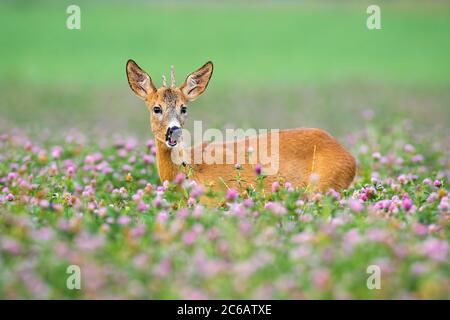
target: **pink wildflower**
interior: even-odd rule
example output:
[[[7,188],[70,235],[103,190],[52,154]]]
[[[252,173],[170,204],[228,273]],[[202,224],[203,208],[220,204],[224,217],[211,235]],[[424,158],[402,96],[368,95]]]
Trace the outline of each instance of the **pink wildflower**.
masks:
[[[180,185],[183,183],[186,178],[185,174],[183,173],[178,173],[175,178],[174,181],[175,184]]]
[[[424,161],[424,156],[420,154],[418,154],[414,156],[411,159],[411,161],[415,163],[419,163]]]
[[[177,218],[183,219],[189,216],[189,210],[185,208],[182,208],[178,210],[177,214]]]
[[[195,185],[193,189],[192,189],[190,193],[190,197],[194,199],[198,199],[203,193],[203,187],[200,185]]]
[[[163,211],[160,211],[158,215],[156,220],[160,223],[164,223],[168,220],[169,216],[167,212]]]
[[[18,175],[18,173],[16,172],[10,172],[9,174],[8,172],[7,179],[8,181],[12,181],[16,179],[17,179]]]
[[[415,234],[420,235],[418,236],[423,236],[427,234],[428,232],[428,228],[427,226],[420,223],[421,222],[416,222],[413,226]]]
[[[440,240],[435,238],[431,238],[427,240],[422,244],[421,249],[422,253],[426,255],[432,259],[437,261],[440,262],[446,262],[447,260],[447,256],[449,248],[448,242],[445,240]]]
[[[243,202],[244,206],[248,208],[253,207],[254,203],[252,199],[250,198],[245,198]]]
[[[153,155],[145,154],[141,157],[143,158],[143,163],[146,164],[153,164],[154,162],[154,157]]]
[[[406,144],[404,147],[404,151],[408,153],[414,153],[415,151],[414,145],[413,147],[411,144]]]
[[[138,209],[140,212],[144,212],[148,210],[149,206],[149,205],[146,204],[142,201],[141,200],[138,204]]]
[[[74,176],[75,172],[75,167],[71,166],[69,166],[68,168],[67,166],[66,172],[67,176],[72,177]]]
[[[183,242],[187,245],[192,245],[196,240],[197,236],[196,232],[192,231],[187,231],[183,236]]]
[[[192,215],[195,218],[200,218],[203,213],[203,208],[204,210],[203,206],[199,205],[196,205],[193,210]]]
[[[280,182],[276,181],[272,183],[272,185],[271,189],[273,193],[275,193],[279,191],[280,187],[279,183]]]
[[[438,206],[438,208],[440,211],[445,213],[449,211],[450,206],[448,197],[447,196],[443,196],[445,197],[442,197],[440,202]]]
[[[340,198],[340,193],[335,190],[331,188],[328,192],[327,195],[337,200],[341,199]]]
[[[63,150],[60,146],[55,146],[52,150],[51,154],[54,159],[59,159],[61,157]]]
[[[281,203],[277,202],[270,202],[270,201],[266,203],[265,208],[266,209],[267,209],[278,215],[283,215],[287,213],[287,210]]]
[[[238,191],[235,189],[231,188],[227,190],[226,199],[228,201],[233,201],[237,199],[239,195]]]
[[[402,201],[402,208],[406,211],[410,211],[413,207],[413,201],[406,195],[404,195]]]
[[[131,222],[131,218],[128,216],[123,215],[118,218],[118,223],[121,225],[127,225]]]
[[[438,199],[438,197],[437,193],[434,192],[432,193],[428,196],[427,201],[428,203],[432,203]]]
[[[14,239],[12,238],[2,238],[2,241],[0,249],[13,255],[17,255],[21,253],[22,249],[22,248],[21,244]]]
[[[435,180],[434,182],[434,186],[438,188],[442,186],[442,182],[439,180]]]
[[[286,182],[284,186],[289,192],[290,192],[294,191],[294,189],[291,183],[290,182]]]
[[[349,209],[356,213],[357,213],[361,212],[364,208],[364,206],[361,202],[361,201],[353,199],[350,199],[348,203]]]

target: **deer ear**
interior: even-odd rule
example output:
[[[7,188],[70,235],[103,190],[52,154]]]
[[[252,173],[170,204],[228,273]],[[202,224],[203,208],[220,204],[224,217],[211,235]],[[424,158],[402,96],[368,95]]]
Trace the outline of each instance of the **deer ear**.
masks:
[[[210,61],[204,65],[200,68],[189,75],[181,86],[180,89],[188,100],[191,101],[195,100],[198,97],[204,92],[208,84],[213,72],[213,63]]]
[[[150,93],[156,91],[156,89],[151,79],[148,74],[137,65],[134,61],[130,59],[127,63],[126,70],[128,81],[130,87],[137,96],[145,100]]]

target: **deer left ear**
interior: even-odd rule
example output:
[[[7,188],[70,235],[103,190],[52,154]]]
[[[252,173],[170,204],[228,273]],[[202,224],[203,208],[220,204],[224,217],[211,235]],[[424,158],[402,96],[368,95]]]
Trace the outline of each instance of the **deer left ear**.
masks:
[[[126,67],[126,71],[128,80],[130,87],[137,96],[145,100],[151,92],[157,91],[149,75],[137,65],[134,61],[130,59],[127,63]]]
[[[200,68],[189,75],[186,79],[184,83],[180,86],[180,90],[181,90],[188,101],[192,101],[199,97],[203,93],[207,87],[213,72],[213,63],[210,61],[204,65]]]

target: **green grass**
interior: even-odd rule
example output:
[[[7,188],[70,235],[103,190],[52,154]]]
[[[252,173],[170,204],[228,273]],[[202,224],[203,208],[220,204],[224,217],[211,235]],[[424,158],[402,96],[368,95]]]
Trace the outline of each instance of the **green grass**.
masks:
[[[66,25],[68,1],[47,1],[36,4],[9,1],[0,3],[2,49],[0,53],[0,115],[5,123],[40,130],[46,127],[55,132],[61,128],[76,127],[92,131],[125,132],[141,136],[149,134],[147,115],[142,103],[129,90],[124,69],[126,60],[133,57],[160,85],[162,73],[168,75],[171,63],[175,65],[178,83],[189,73],[208,60],[214,60],[215,70],[206,94],[193,104],[190,113],[191,120],[204,120],[206,127],[239,127],[278,128],[319,126],[339,135],[347,134],[350,130],[361,129],[361,110],[373,109],[378,116],[388,119],[387,125],[406,118],[411,119],[417,127],[441,129],[447,128],[450,75],[450,42],[448,36],[450,29],[450,6],[444,3],[429,5],[411,1],[396,3],[381,2],[382,30],[370,31],[366,28],[366,2],[347,2],[343,5],[335,5],[324,2],[291,3],[254,5],[224,4],[191,3],[149,4],[137,1],[126,3],[81,1],[81,30],[67,30]]]
[[[365,1],[341,6],[309,3],[305,4],[226,5],[195,3],[187,5],[173,4],[145,4],[141,2],[119,3],[80,1],[82,25],[80,30],[66,30],[66,8],[70,0],[40,4],[18,3],[1,3],[0,8],[2,49],[0,53],[0,81],[21,83],[30,81],[42,85],[67,83],[105,86],[125,82],[124,67],[127,58],[134,58],[159,82],[161,74],[169,72],[170,65],[174,64],[180,80],[207,60],[215,61],[214,81],[218,84],[262,85],[293,82],[324,83],[353,80],[374,83],[417,84],[425,86],[450,84],[450,43],[448,36],[450,29],[450,13],[448,5],[409,4],[397,5],[382,3],[382,30],[370,31],[366,28],[366,9],[369,3]]]
[[[149,137],[148,116],[142,102],[129,91],[124,69],[126,60],[133,57],[160,85],[160,75],[169,73],[171,63],[175,65],[178,83],[189,73],[209,59],[216,63],[213,77],[205,95],[191,105],[189,127],[196,120],[204,120],[204,127],[251,127],[262,128],[321,127],[341,136],[362,128],[361,112],[366,109],[374,110],[377,117],[385,118],[384,129],[404,119],[411,119],[414,125],[422,130],[446,130],[449,117],[450,44],[448,37],[450,26],[449,6],[445,4],[424,5],[419,2],[382,3],[382,31],[368,31],[365,26],[367,3],[348,2],[340,6],[323,3],[246,5],[193,3],[184,5],[179,3],[167,4],[81,2],[82,30],[67,30],[65,26],[67,1],[36,4],[9,2],[0,4],[2,50],[0,54],[0,115],[3,127],[19,126],[40,131],[45,128],[53,132],[74,127],[92,132],[123,133]]]

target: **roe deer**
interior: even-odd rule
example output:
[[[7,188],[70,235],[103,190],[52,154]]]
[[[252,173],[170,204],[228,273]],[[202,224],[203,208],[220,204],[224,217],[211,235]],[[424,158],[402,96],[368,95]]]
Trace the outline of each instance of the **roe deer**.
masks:
[[[181,86],[176,86],[172,67],[172,83],[169,88],[163,75],[163,86],[157,89],[149,75],[132,60],[128,60],[126,67],[128,81],[131,88],[137,96],[144,100],[150,113],[151,128],[155,137],[157,166],[161,181],[173,181],[179,172],[186,172],[185,164],[181,165],[174,162],[172,156],[173,150],[183,154],[184,159],[191,160],[189,170],[194,181],[218,191],[223,191],[227,188],[244,189],[253,183],[257,175],[254,167],[259,166],[257,157],[256,163],[244,163],[239,171],[240,181],[236,179],[237,172],[236,168],[237,160],[233,163],[194,163],[193,159],[196,151],[203,151],[213,145],[214,152],[221,152],[230,150],[235,153],[233,159],[239,159],[237,144],[243,143],[247,146],[255,142],[261,136],[249,137],[239,141],[206,143],[202,143],[192,148],[183,148],[180,142],[181,129],[185,123],[187,116],[187,103],[193,101],[203,93],[207,87],[213,72],[213,62],[208,62],[200,68],[189,75]],[[338,191],[347,188],[354,178],[356,165],[353,156],[348,152],[329,134],[321,129],[309,128],[299,128],[279,131],[278,136],[278,171],[274,174],[268,175],[264,180],[264,190],[269,191],[273,182],[278,181],[290,182],[294,187],[302,187],[322,191],[327,191],[332,188]],[[267,147],[272,147],[270,142]],[[248,159],[249,155],[244,158]]]

